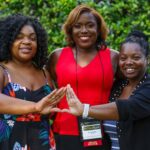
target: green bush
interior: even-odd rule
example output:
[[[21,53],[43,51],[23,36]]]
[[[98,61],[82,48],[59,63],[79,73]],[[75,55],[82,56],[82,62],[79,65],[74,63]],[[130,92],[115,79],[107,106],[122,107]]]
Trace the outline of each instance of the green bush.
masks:
[[[131,30],[136,29],[134,28],[141,30],[148,35],[150,35],[150,13],[149,4],[150,4],[149,0],[121,0],[123,1],[117,0],[80,0],[26,0],[22,1],[18,0],[0,0],[0,17],[6,16],[6,15],[14,13],[24,13],[22,14],[33,16],[38,18],[48,32],[49,40],[49,52],[59,47],[62,47],[66,45],[64,34],[61,29],[64,22],[67,16],[72,9],[77,5],[83,3],[87,4],[93,7],[99,11],[99,12],[104,18],[109,28],[110,32],[107,40],[109,47],[118,50],[121,42]]]

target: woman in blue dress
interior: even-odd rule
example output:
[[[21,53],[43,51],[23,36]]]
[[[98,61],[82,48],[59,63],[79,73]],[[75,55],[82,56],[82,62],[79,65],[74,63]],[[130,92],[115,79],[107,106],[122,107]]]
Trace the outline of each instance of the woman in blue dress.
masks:
[[[47,95],[53,91],[50,77],[43,67],[46,62],[47,52],[47,35],[45,31],[37,19],[36,19],[18,14],[7,17],[0,21],[0,62],[1,60],[0,69],[0,97],[1,101],[11,101],[12,105],[16,100],[18,102],[16,98],[20,99],[20,103],[19,108],[15,108],[13,104],[12,107],[8,106],[9,110],[5,111],[7,107],[4,107],[3,112],[8,112],[9,114],[0,114],[0,149],[3,150],[55,150],[55,143],[51,129],[50,124],[50,119],[49,115],[40,115],[50,112],[60,99],[61,99],[65,92],[65,87],[59,90],[55,90],[52,94]],[[28,105],[31,104],[30,109],[26,109],[25,106]],[[42,106],[38,103],[46,103],[42,105],[47,105],[50,107]],[[33,104],[37,103],[36,104],[37,109],[34,109]],[[9,113],[13,113],[15,115],[12,115]],[[28,101],[28,103],[24,101]],[[46,107],[43,109],[41,108]]]

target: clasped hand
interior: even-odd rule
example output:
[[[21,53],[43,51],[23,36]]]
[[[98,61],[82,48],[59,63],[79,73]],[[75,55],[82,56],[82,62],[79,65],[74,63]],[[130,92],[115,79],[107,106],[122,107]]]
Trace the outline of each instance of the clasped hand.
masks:
[[[40,102],[35,103],[35,107],[36,111],[37,112],[41,114],[47,114],[52,112],[56,112],[60,110],[56,107],[56,106],[59,101],[63,98],[66,93],[66,87],[61,87],[63,88],[53,90],[52,92],[39,101]]]
[[[68,104],[68,109],[62,109],[56,108],[51,111],[58,112],[65,112],[70,113],[76,116],[81,116],[83,112],[84,107],[83,105],[77,97],[70,85],[67,85],[66,92],[66,97]]]
[[[46,96],[37,103],[35,105],[37,112],[43,114],[47,114],[53,112],[65,112],[70,113],[74,115],[78,116],[82,115],[83,111],[83,107],[84,107],[83,105],[77,97],[70,85],[67,85],[67,87],[63,87],[57,90],[58,89],[56,89],[50,93],[50,94]],[[56,107],[57,104],[66,94],[66,98],[68,103],[68,109],[61,109]]]

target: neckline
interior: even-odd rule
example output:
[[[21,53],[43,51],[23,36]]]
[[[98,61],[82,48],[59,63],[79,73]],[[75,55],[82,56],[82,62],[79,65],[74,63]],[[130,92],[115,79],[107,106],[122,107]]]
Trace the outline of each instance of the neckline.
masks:
[[[48,83],[45,84],[34,90],[32,90],[27,87],[20,85],[22,84],[12,82],[8,82],[4,88],[4,89],[8,87],[7,86],[11,85],[10,86],[12,87],[13,91],[14,89],[12,86],[13,83],[13,86],[15,85],[19,86],[19,91],[21,89],[25,91],[34,92],[40,91],[42,89],[46,86],[49,86],[51,88]]]
[[[147,79],[148,75],[146,72],[143,77],[138,83],[133,90],[133,91],[130,96],[134,95],[134,93],[145,81]]]
[[[8,86],[10,84],[11,87],[13,83],[14,86],[15,84],[19,86],[19,88],[20,86],[22,90],[23,89],[25,91],[35,92],[40,90],[41,89],[45,86],[47,85],[51,88],[48,82],[45,71],[43,70],[45,69],[41,69],[41,70],[43,73],[45,79],[45,83],[38,88],[34,90],[31,90],[30,88],[23,86],[19,83],[12,82],[10,74],[7,67],[2,65],[1,64],[0,66],[2,66],[3,70],[4,68],[4,73],[6,74],[8,78],[8,82],[4,88]]]
[[[114,101],[116,99],[121,95],[122,91],[127,84],[128,86],[128,82],[130,82],[126,79],[122,81],[118,81],[121,82],[118,86],[117,89],[114,90],[114,92],[112,92],[110,99],[110,101]],[[146,72],[143,77],[138,83],[133,90],[130,96],[129,97],[134,95],[135,94],[135,90],[136,92],[138,88],[139,89],[140,86],[143,85],[143,84],[146,80],[148,76],[148,75]]]
[[[72,56],[75,63],[75,62],[78,68],[84,69],[91,65],[98,56],[100,52],[100,50],[97,51],[97,53],[93,58],[87,65],[81,66],[80,64],[79,65],[75,57],[76,57],[76,54],[74,56],[73,49],[71,49]],[[76,53],[76,52],[75,53]]]

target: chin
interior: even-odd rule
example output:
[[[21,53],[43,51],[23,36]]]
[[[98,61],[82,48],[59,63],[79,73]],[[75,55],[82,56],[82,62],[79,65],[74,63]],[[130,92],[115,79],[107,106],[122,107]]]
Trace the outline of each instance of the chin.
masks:
[[[89,49],[93,46],[89,45],[80,45],[80,48],[85,49]]]
[[[135,75],[126,75],[126,79],[127,78],[130,80],[136,80],[140,77],[139,76]]]

